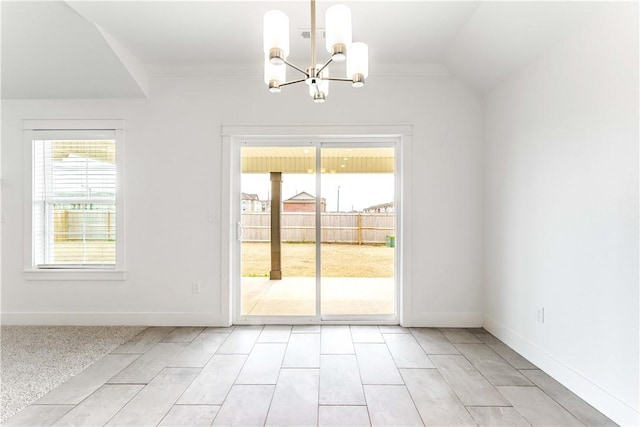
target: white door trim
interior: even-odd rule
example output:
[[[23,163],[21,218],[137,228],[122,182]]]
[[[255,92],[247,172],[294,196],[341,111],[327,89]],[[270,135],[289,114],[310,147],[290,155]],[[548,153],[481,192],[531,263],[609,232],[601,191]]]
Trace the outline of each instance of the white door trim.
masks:
[[[222,144],[221,173],[221,215],[220,219],[221,267],[220,277],[221,285],[219,317],[223,323],[276,323],[280,322],[300,324],[318,323],[357,323],[347,320],[320,320],[319,316],[250,316],[250,319],[239,319],[238,312],[239,303],[233,291],[239,286],[234,286],[239,279],[236,272],[239,260],[239,245],[235,245],[235,218],[239,218],[239,208],[234,198],[239,192],[239,159],[237,147],[242,143],[247,142],[258,144],[280,144],[284,142],[306,142],[310,143],[331,142],[393,142],[397,144],[396,155],[396,197],[396,211],[398,234],[402,238],[396,240],[396,253],[398,318],[377,318],[371,321],[364,318],[359,323],[399,323],[404,326],[409,326],[411,317],[411,233],[412,226],[411,209],[411,177],[412,125],[404,124],[373,125],[347,124],[345,125],[223,125],[221,131]]]

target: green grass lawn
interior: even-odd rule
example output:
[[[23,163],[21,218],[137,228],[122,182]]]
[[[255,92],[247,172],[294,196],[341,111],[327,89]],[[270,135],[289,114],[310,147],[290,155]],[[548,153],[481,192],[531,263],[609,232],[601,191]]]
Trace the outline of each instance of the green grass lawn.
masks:
[[[394,271],[394,249],[385,246],[375,245],[323,244],[321,249],[322,259],[322,277],[393,277]],[[282,243],[282,269],[283,275],[291,277],[315,277],[315,243]],[[270,269],[270,243],[254,243],[244,242],[242,246],[242,276],[249,277],[261,277],[268,276]]]

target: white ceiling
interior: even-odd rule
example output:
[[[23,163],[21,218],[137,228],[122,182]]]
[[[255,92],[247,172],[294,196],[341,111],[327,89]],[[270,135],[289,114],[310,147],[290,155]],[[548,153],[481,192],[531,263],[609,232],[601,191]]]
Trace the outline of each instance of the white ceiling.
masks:
[[[299,36],[299,30],[309,28],[309,2],[301,1],[230,1],[95,1],[2,2],[2,98],[108,98],[145,96],[147,74],[160,70],[184,67],[239,66],[260,73],[263,61],[262,44],[262,15],[273,8],[285,11],[290,19],[292,61],[307,67],[310,43]],[[447,69],[481,91],[485,91],[531,61],[600,7],[599,3],[579,2],[467,2],[445,1],[345,1],[352,11],[354,41],[365,41],[370,47],[370,75],[393,69]],[[325,9],[338,2],[318,0],[318,26],[323,27]],[[328,57],[322,45],[319,49],[319,61]]]
[[[2,64],[1,73],[3,98],[113,98],[135,96],[142,96],[140,89],[127,70],[105,40],[92,24],[76,14],[64,2],[2,2],[2,26],[1,30],[2,52]]]

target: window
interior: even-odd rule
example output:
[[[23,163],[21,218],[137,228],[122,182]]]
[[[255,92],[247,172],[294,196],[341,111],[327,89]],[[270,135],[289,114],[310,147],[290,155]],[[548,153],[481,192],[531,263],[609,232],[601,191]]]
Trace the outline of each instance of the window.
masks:
[[[31,192],[31,265],[28,270],[39,272],[53,272],[57,270],[106,271],[120,269],[121,263],[122,233],[119,229],[122,222],[120,200],[118,140],[121,135],[118,129],[81,129],[71,130],[55,129],[32,129],[27,131],[31,152]]]

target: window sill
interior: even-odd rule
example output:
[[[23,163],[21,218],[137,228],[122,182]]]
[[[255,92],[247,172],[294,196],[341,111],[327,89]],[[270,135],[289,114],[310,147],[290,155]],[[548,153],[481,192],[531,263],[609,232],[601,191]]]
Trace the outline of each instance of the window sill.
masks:
[[[126,280],[126,271],[116,270],[101,270],[71,269],[32,269],[24,271],[24,279],[28,281],[122,281]]]

